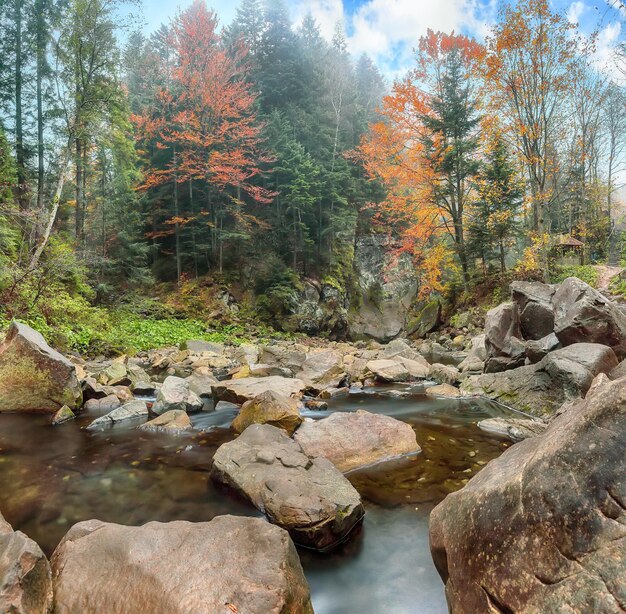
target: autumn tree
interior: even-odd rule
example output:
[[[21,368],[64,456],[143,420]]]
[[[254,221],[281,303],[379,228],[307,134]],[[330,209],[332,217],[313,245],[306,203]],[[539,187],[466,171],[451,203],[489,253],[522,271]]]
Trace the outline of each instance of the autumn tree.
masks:
[[[383,99],[382,120],[374,124],[358,149],[368,174],[379,179],[387,189],[387,196],[380,205],[388,219],[402,234],[403,249],[413,254],[426,286],[441,290],[442,262],[448,258],[445,237],[450,239],[462,270],[463,280],[467,285],[469,268],[464,236],[466,207],[478,167],[475,154],[477,150],[478,101],[472,75],[483,50],[478,44],[464,36],[448,35],[429,31],[428,35],[420,40],[417,56],[417,66],[404,80],[395,83],[391,94]]]
[[[180,237],[182,227],[201,217],[211,229],[219,270],[223,269],[223,249],[228,239],[240,236],[255,221],[245,210],[245,201],[268,202],[272,194],[252,181],[261,173],[261,165],[267,161],[262,150],[262,127],[255,115],[256,97],[247,78],[246,49],[242,46],[228,50],[221,44],[216,15],[202,2],[195,2],[191,7],[178,15],[170,27],[170,45],[174,58],[166,84],[157,94],[148,114],[133,117],[142,142],[157,151],[167,151],[167,161],[163,166],[149,166],[143,188],[149,191],[167,183],[172,183],[174,211],[164,224],[174,228],[178,279],[182,271]],[[180,206],[182,187],[187,187],[187,211],[185,216]],[[199,182],[204,196],[202,207],[196,200],[199,195],[193,187]]]

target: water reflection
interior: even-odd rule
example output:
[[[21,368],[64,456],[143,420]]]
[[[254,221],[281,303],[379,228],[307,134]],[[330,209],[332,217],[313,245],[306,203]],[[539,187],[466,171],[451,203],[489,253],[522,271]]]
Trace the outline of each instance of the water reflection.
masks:
[[[0,414],[0,508],[8,521],[37,541],[49,555],[66,531],[77,521],[93,518],[125,524],[141,524],[151,520],[168,521],[178,519],[203,522],[223,513],[254,516],[259,514],[241,499],[215,487],[207,476],[216,447],[233,438],[228,427],[236,411],[226,409],[192,416],[195,432],[179,437],[135,430],[132,422],[96,432],[81,429],[97,416],[89,415],[57,427],[50,427],[47,417]],[[447,611],[441,583],[431,561],[428,545],[428,515],[433,506],[462,485],[508,445],[503,441],[482,432],[475,426],[478,420],[507,413],[503,408],[487,401],[428,398],[418,386],[366,389],[330,400],[328,411],[306,411],[305,415],[317,420],[335,411],[353,411],[360,409],[391,415],[412,425],[423,453],[351,473],[348,477],[366,501],[366,519],[360,533],[334,553],[323,555],[302,551],[301,556],[312,590],[316,614],[377,614],[384,612],[423,614]]]

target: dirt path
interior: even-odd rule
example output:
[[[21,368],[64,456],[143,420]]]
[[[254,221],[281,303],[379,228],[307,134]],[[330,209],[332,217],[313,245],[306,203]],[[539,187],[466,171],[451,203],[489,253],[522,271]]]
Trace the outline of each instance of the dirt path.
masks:
[[[617,267],[602,265],[595,265],[594,269],[595,268],[598,272],[598,281],[597,286],[598,290],[607,292],[609,289],[610,283],[613,278],[618,275],[624,270],[623,267]]]

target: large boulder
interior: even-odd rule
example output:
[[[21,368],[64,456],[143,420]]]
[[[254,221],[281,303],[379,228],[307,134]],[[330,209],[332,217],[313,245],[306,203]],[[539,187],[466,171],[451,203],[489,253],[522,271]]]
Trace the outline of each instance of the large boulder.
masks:
[[[188,412],[200,411],[203,406],[202,400],[190,388],[190,383],[185,379],[175,376],[168,376],[164,381],[157,395],[156,400],[153,405],[152,410],[155,414],[161,414],[173,410],[180,410]]]
[[[521,340],[522,336],[517,303],[503,303],[487,312],[485,320],[485,342],[488,358],[495,357],[506,359],[510,364],[511,369],[522,365],[525,357],[525,348]],[[497,370],[505,370],[503,367]],[[505,361],[498,361],[502,364]]]
[[[46,614],[51,610],[52,602],[52,585],[50,564],[39,546],[22,532],[13,530],[0,513],[0,612],[8,614]]]
[[[294,438],[301,446],[305,454],[312,457],[321,456],[329,460],[342,472],[346,472],[408,454],[420,452],[421,448],[417,443],[415,433],[410,425],[388,416],[360,410],[348,413],[336,412],[321,420],[304,422],[295,433]]]
[[[298,407],[298,401],[292,398],[283,396],[271,390],[267,390],[254,398],[245,402],[240,409],[231,426],[236,433],[241,433],[252,424],[269,424],[285,430],[291,435],[302,422]]]
[[[425,304],[411,320],[408,329],[409,334],[415,335],[418,337],[423,337],[428,333],[434,331],[440,326],[442,309],[441,303],[438,298],[434,298]]]
[[[78,523],[71,528],[53,554],[52,561],[55,598],[55,612],[83,614],[163,614],[240,613],[312,614],[309,589],[295,548],[287,533],[261,519],[230,516],[219,516],[208,522],[194,523],[183,521],[165,523],[153,522],[137,527],[125,526],[93,520]]]
[[[594,389],[585,400],[580,401],[554,420],[544,433],[516,444],[492,461],[461,490],[450,495],[432,511],[430,518],[430,540],[433,559],[446,587],[446,594],[451,614],[473,612],[578,613],[589,612],[616,613],[626,611],[626,429],[626,380],[618,380]]]
[[[520,319],[521,330],[524,339],[537,340],[547,336],[554,331],[554,314],[551,301],[555,291],[555,287],[539,282],[533,282],[517,281],[510,284],[512,299],[516,304]]]
[[[296,543],[321,550],[330,548],[344,540],[362,518],[364,513],[359,494],[331,462],[323,457],[313,458],[303,452],[301,445],[292,439],[281,429],[266,424],[249,426],[236,440],[223,444],[214,455],[211,477],[218,482],[228,485],[248,498],[256,508],[265,513],[270,521],[286,529]]]
[[[270,376],[255,378],[252,377],[221,381],[212,386],[213,394],[216,400],[242,404],[269,390],[286,397],[300,397],[306,386],[302,380],[294,378],[287,378],[279,376]]]
[[[42,335],[25,324],[12,321],[5,339],[0,345],[0,412],[27,412],[54,413],[65,405],[74,410],[80,408],[82,401],[82,392],[77,378],[75,366],[66,358],[48,345]]]
[[[565,401],[579,397],[586,393],[596,375],[609,372],[617,365],[617,360],[612,349],[599,344],[581,343],[557,350],[547,355],[538,364],[525,366],[499,373],[476,375],[468,377],[461,383],[461,390],[466,393],[483,395],[536,416],[553,414]]]
[[[559,340],[564,346],[580,342],[589,342],[598,343],[612,347],[621,358],[626,354],[626,314],[615,304],[587,284],[576,278],[572,277],[564,280],[555,293],[552,300],[555,314],[555,324],[554,331]]]

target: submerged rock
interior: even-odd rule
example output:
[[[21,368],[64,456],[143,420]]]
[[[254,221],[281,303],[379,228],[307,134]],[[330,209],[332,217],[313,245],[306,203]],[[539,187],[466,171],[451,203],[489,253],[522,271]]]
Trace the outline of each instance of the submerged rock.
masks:
[[[158,393],[155,403],[153,404],[152,411],[156,414],[160,414],[176,409],[188,412],[201,411],[203,404],[197,394],[190,390],[190,386],[189,382],[182,378],[174,376],[168,376],[164,381]]]
[[[58,425],[73,419],[76,417],[74,413],[69,407],[64,406],[56,412],[52,418],[51,423],[53,425]]]
[[[101,417],[97,418],[86,427],[89,431],[108,427],[120,422],[138,418],[147,417],[149,413],[146,403],[141,400],[133,400]]]
[[[421,452],[421,448],[417,443],[415,433],[410,425],[388,416],[360,410],[356,412],[336,412],[324,419],[304,422],[295,433],[294,438],[301,446],[304,453],[311,457],[321,456],[329,460],[341,471],[345,473],[357,468],[392,459],[402,455]]]
[[[518,443],[493,460],[460,491],[451,494],[432,511],[430,519],[430,540],[433,559],[444,582],[450,611],[454,614],[472,612],[591,612],[618,613],[626,609],[626,456],[626,378],[600,386],[553,421],[544,433]]]
[[[88,614],[143,614],[240,613],[313,614],[309,589],[295,547],[285,531],[260,519],[229,516],[219,516],[208,522],[195,523],[180,521],[166,523],[152,522],[139,527],[125,526],[93,520],[79,523],[73,526],[56,549],[52,558],[56,612]]]
[[[265,513],[270,521],[286,529],[296,543],[321,550],[327,549],[344,540],[363,517],[364,511],[358,492],[330,461],[322,457],[312,458],[304,453],[300,444],[288,437],[283,430],[266,424],[249,426],[236,440],[223,444],[214,455],[211,476],[214,480],[230,486],[248,498],[256,508]]]
[[[138,429],[142,430],[151,431],[163,432],[175,434],[192,429],[192,425],[188,414],[182,410],[170,410],[139,426]]]
[[[273,391],[268,390],[243,404],[232,424],[232,429],[237,433],[241,433],[252,424],[268,424],[283,429],[291,435],[302,421],[298,408],[298,402],[294,399],[283,396]]]
[[[50,565],[42,550],[35,542],[19,531],[14,531],[0,514],[0,612],[10,614],[45,614],[51,610],[52,602],[52,585]]]
[[[25,412],[54,413],[66,404],[72,410],[80,408],[82,401],[82,392],[77,378],[75,366],[66,358],[48,345],[42,335],[25,324],[12,321],[5,339],[0,345],[0,412]]]
[[[302,380],[294,378],[288,378],[277,376],[270,376],[259,378],[244,378],[233,380],[222,381],[215,384],[212,387],[214,398],[221,401],[228,401],[233,403],[242,404],[269,390],[273,391],[283,396],[290,397],[299,397],[306,387]]]
[[[547,424],[537,420],[513,418],[489,418],[478,422],[477,425],[483,431],[500,435],[509,439],[514,442],[518,442],[528,438],[533,437],[542,433],[546,430]]]

